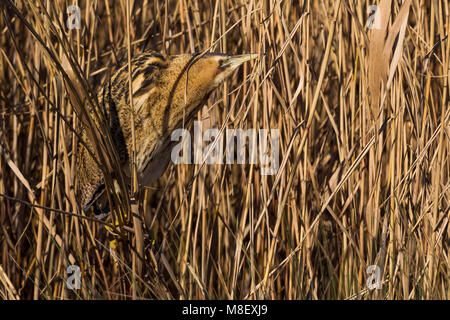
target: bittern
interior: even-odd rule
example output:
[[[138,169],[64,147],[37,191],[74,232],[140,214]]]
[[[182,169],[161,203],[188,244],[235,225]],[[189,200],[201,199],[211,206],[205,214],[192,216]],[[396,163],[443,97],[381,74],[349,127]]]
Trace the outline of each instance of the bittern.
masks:
[[[135,57],[131,62],[131,82],[134,113],[135,141],[135,163],[139,185],[147,185],[156,181],[163,173],[170,162],[171,148],[171,133],[189,122],[206,101],[212,91],[218,87],[236,68],[246,61],[256,58],[258,54],[230,55],[214,53],[167,56],[154,52],[145,52]],[[98,101],[106,116],[110,132],[118,154],[122,171],[128,182],[131,178],[130,169],[130,158],[133,148],[132,130],[130,112],[132,112],[130,100],[128,63],[124,63],[98,91]],[[92,157],[92,149],[90,153],[86,148],[92,148],[93,144],[87,141],[85,145],[80,144],[78,161],[79,187],[83,209],[88,210],[93,204],[95,215],[103,215],[109,213],[109,208],[99,198],[104,196],[105,185],[102,171]],[[88,137],[84,129],[81,137],[86,141]]]

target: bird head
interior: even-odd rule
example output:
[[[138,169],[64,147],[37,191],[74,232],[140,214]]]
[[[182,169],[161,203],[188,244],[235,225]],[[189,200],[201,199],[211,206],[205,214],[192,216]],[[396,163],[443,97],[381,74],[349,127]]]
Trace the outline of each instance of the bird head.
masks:
[[[175,56],[175,60],[179,60],[179,62],[187,68],[187,73],[191,75],[198,83],[198,85],[210,85],[212,90],[217,87],[228,77],[232,74],[232,72],[245,62],[260,57],[256,54],[230,55],[218,53],[206,53],[204,54],[191,54]]]
[[[196,105],[201,101],[192,101],[198,98],[202,99],[215,89],[241,65],[245,62],[260,57],[256,54],[230,55],[218,53],[207,53],[205,54],[187,54],[177,55],[169,57],[168,68],[164,70],[165,78],[167,80],[166,84],[178,93],[178,96],[184,96],[185,89],[188,95],[187,105]]]
[[[232,74],[232,72],[245,62],[256,58],[260,55],[256,54],[229,55],[214,53],[209,53],[200,58],[198,67],[196,69],[200,71],[205,69],[210,72],[205,73],[205,80],[210,82],[215,89],[218,86],[228,77]]]

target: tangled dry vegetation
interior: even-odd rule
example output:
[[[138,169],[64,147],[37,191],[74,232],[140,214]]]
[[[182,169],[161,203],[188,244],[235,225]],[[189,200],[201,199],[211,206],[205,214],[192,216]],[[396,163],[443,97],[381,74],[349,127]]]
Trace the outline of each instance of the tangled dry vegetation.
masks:
[[[449,39],[449,4],[447,0],[276,1],[266,0],[74,1],[81,6],[81,29],[69,31],[66,25],[68,1],[55,0],[5,1],[0,6],[0,297],[11,299],[189,299],[273,299],[449,299],[449,259],[448,255],[450,187]],[[172,165],[157,184],[141,189],[142,205],[137,209],[142,218],[116,225],[99,221],[81,210],[76,193],[76,145],[80,130],[79,116],[91,104],[88,99],[77,108],[68,98],[65,59],[73,66],[79,81],[73,84],[81,97],[93,98],[96,89],[122,59],[127,59],[129,49],[132,55],[148,49],[173,54],[206,50],[235,54],[257,52],[267,53],[261,60],[247,64],[213,94],[198,117],[206,125],[222,128],[276,128],[280,130],[280,168],[275,176],[262,176],[259,165]],[[69,290],[65,282],[69,265],[79,265],[81,272],[81,290]],[[369,291],[367,268],[373,265],[380,267],[381,288]],[[380,15],[375,29],[368,29],[368,7],[375,4]],[[99,145],[100,153],[109,158],[107,146]],[[104,135],[105,128],[90,128]],[[121,212],[130,209],[122,203]]]

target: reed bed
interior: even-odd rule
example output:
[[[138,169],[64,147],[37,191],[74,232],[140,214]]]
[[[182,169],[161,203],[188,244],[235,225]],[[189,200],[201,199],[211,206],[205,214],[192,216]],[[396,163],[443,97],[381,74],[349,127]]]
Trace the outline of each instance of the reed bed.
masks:
[[[7,0],[0,3],[0,299],[449,299],[450,114],[449,101],[449,2],[444,0],[318,1],[222,0],[115,1]],[[107,180],[118,174],[106,128],[89,117],[88,108],[96,103],[96,90],[122,60],[147,49],[171,54],[211,51],[233,54],[266,53],[262,58],[244,66],[211,96],[198,117],[204,127],[280,129],[280,166],[275,175],[261,176],[261,164],[171,165],[158,183],[140,189],[140,202],[130,211],[131,201],[117,204],[116,212],[138,212],[139,217],[115,225],[110,220],[100,221],[81,209],[77,192],[76,159],[81,124],[87,125],[98,146],[100,163],[105,166]],[[66,23],[72,14],[66,10],[72,4],[81,6],[80,29],[69,30]],[[67,285],[71,264],[80,267],[81,287],[72,291]],[[374,29],[370,23],[370,5],[379,5]],[[367,270],[380,270],[379,286],[374,289],[366,284],[378,274]]]

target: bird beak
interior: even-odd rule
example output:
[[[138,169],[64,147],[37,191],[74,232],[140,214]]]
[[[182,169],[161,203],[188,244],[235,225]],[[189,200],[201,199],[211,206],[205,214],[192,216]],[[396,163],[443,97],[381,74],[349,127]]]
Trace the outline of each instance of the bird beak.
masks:
[[[258,58],[261,55],[257,54],[245,54],[243,55],[238,55],[230,56],[225,59],[224,60],[221,65],[222,68],[229,68],[234,69],[236,68],[245,62],[251,60]]]

